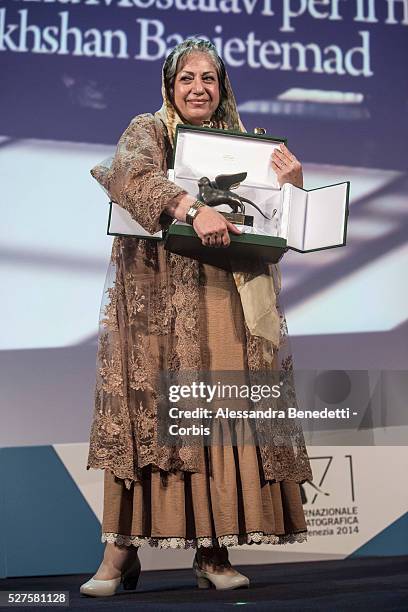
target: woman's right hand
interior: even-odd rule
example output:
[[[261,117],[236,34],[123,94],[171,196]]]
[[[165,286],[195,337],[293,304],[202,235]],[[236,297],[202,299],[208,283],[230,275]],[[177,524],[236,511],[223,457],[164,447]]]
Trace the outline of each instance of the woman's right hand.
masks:
[[[193,223],[193,227],[204,246],[219,247],[228,247],[230,243],[229,231],[235,234],[241,235],[241,231],[233,224],[227,220],[221,213],[208,206],[204,206],[199,209]],[[186,213],[196,199],[184,192],[169,202],[166,212],[171,216],[185,223]]]
[[[229,231],[240,236],[241,231],[233,224],[229,221],[219,212],[208,206],[200,208],[193,222],[193,227],[204,246],[217,247],[228,247],[230,243]]]

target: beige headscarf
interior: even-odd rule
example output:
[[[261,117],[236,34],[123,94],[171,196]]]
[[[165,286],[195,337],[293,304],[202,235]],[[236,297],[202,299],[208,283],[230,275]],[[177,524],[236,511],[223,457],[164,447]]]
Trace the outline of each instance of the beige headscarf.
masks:
[[[272,342],[275,347],[279,349],[280,339],[280,319],[276,304],[276,295],[280,290],[280,274],[277,266],[273,266],[274,273],[266,274],[261,271],[251,274],[234,271],[233,274],[237,289],[239,293],[246,323],[252,335],[263,337]],[[235,99],[227,73],[224,82],[227,94],[227,98],[224,104],[225,112],[222,121],[212,118],[213,127],[224,129],[229,129],[246,132],[240,118]],[[168,96],[166,90],[163,71],[162,76],[162,89],[163,103],[161,109],[155,113],[167,127],[168,135],[173,148],[177,124],[184,123]],[[203,52],[198,49],[193,52]],[[232,269],[235,263],[231,261]]]

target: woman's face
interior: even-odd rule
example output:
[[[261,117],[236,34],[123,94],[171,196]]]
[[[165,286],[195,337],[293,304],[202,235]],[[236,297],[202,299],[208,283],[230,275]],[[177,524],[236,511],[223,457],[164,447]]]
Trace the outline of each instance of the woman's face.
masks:
[[[179,113],[187,123],[194,125],[201,125],[203,121],[210,119],[217,108],[220,100],[219,85],[218,77],[215,65],[209,56],[205,53],[198,52],[188,56],[185,63],[176,75],[174,86],[174,99],[175,105]]]

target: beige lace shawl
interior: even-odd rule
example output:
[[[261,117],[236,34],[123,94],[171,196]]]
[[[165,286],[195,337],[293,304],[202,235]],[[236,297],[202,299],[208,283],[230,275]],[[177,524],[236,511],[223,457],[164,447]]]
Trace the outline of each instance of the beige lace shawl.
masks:
[[[204,471],[201,448],[181,443],[178,447],[163,446],[158,443],[157,393],[157,371],[198,371],[202,369],[198,320],[199,262],[164,251],[162,243],[125,237],[115,237],[101,312],[94,411],[87,468],[108,468],[129,487],[132,481],[142,478],[141,468],[150,464],[163,471]],[[183,191],[165,177],[172,155],[172,150],[166,127],[157,115],[145,114],[134,118],[121,137],[110,169],[100,165],[94,167],[90,173],[107,191],[113,200],[125,208],[144,228],[153,233],[170,220],[163,212],[167,204]],[[269,480],[289,479],[301,482],[312,477],[301,429],[292,421],[273,424],[267,443],[260,446],[264,477]],[[279,353],[269,340],[252,335],[246,327],[246,352],[249,371],[281,368],[291,373],[292,365],[290,354],[285,355],[286,339],[286,322],[281,314]],[[262,273],[276,274],[275,266],[266,266],[253,274],[248,274],[248,280]]]

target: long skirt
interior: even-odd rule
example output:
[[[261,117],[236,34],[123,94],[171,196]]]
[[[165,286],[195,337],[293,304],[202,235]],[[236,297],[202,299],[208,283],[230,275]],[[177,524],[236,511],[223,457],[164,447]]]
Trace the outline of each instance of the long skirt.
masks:
[[[104,498],[102,532],[102,540],[119,544],[140,546],[146,544],[166,548],[183,548],[203,546],[231,546],[255,543],[267,543],[274,544],[306,540],[306,526],[299,483],[288,480],[274,482],[264,481],[259,450],[255,444],[248,444],[248,432],[243,438],[245,443],[239,444],[240,436],[230,444],[225,443],[226,432],[223,432],[224,442],[202,449],[206,468],[205,473],[180,472],[163,474],[149,466],[143,468],[143,478],[127,489],[122,481],[106,469],[104,476]],[[245,329],[241,303],[232,274],[203,263],[201,272],[205,275],[200,300],[200,319],[203,359],[211,371],[234,370],[245,370]]]

